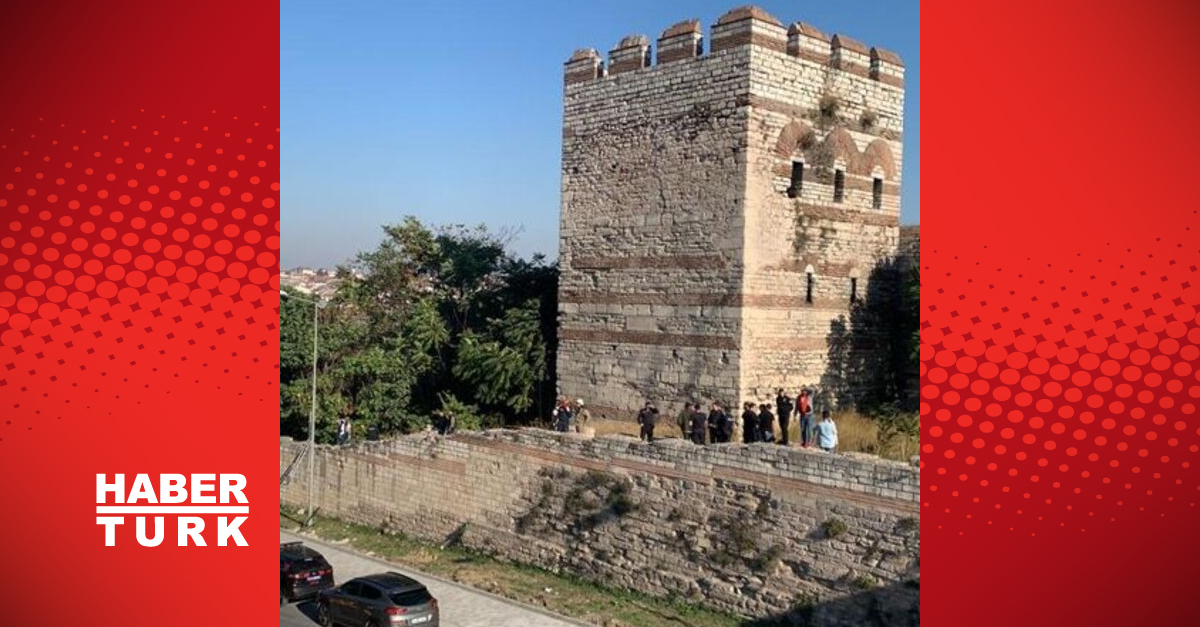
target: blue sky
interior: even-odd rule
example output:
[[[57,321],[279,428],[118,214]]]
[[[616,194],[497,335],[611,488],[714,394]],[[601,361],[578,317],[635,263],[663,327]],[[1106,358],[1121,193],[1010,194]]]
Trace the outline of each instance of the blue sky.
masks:
[[[562,65],[576,47],[595,47],[604,54],[626,34],[644,33],[654,40],[669,24],[698,17],[706,29],[739,0],[672,2],[613,0],[603,2],[443,0],[417,3],[375,0],[283,0],[281,8],[281,53],[283,266],[332,266],[379,242],[381,225],[411,214],[431,223],[474,223],[521,228],[513,248],[524,256],[537,251],[556,257],[560,185]],[[896,51],[907,62],[903,223],[919,222],[920,183],[919,0],[865,0],[854,2],[805,2],[763,1],[758,4],[784,22],[807,21],[828,34],[843,33],[862,42]]]

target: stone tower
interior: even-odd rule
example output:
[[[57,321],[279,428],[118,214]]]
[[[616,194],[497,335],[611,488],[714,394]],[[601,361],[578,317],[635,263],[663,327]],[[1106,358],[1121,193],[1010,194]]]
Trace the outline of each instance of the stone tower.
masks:
[[[559,393],[586,399],[594,415],[629,419],[647,398],[672,411],[684,400],[767,401],[778,387],[821,386],[854,395],[854,376],[830,365],[876,270],[896,257],[899,236],[903,66],[896,54],[797,22],[788,27],[756,6],[726,12],[710,29],[707,54],[699,20],[680,22],[661,33],[654,52],[646,35],[625,36],[608,54],[607,64],[593,48],[576,51],[565,66],[560,264]]]

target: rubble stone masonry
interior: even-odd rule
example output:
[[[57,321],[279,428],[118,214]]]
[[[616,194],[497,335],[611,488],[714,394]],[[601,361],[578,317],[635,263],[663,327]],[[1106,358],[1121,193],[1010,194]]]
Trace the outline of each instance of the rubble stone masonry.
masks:
[[[316,459],[317,505],[323,513],[440,543],[450,541],[506,559],[658,596],[670,596],[745,615],[765,618],[799,610],[816,625],[917,625],[919,616],[919,469],[909,465],[857,454],[833,455],[767,444],[695,446],[676,439],[647,444],[624,436],[588,437],[531,430],[460,433],[446,438],[427,433],[345,447],[319,446]],[[300,467],[280,490],[284,504],[306,504],[306,474]],[[304,449],[305,443],[281,440],[281,473]]]
[[[595,416],[629,419],[647,398],[669,411],[686,398],[719,399],[731,403],[772,398],[777,387],[824,386],[854,393],[861,381],[829,383],[829,346],[848,330],[852,307],[864,302],[874,270],[896,257],[899,235],[903,110],[903,64],[895,54],[798,22],[787,28],[760,8],[742,7],[726,13],[712,27],[707,55],[699,20],[684,21],[665,30],[657,41],[657,65],[653,65],[649,37],[625,36],[610,53],[607,66],[595,49],[578,50],[566,64],[564,94],[558,383],[561,394],[585,398]],[[797,168],[803,168],[799,187],[791,183]]]

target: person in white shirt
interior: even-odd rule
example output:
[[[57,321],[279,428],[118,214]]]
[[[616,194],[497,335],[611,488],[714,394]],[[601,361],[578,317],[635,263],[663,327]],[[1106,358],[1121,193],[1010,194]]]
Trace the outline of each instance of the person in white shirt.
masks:
[[[826,452],[832,452],[836,449],[838,442],[838,436],[836,424],[832,419],[829,410],[823,410],[821,420],[816,427],[817,435],[817,441],[819,448]]]
[[[582,430],[586,425],[590,418],[590,412],[585,408],[583,399],[576,399],[575,404],[575,409],[573,431],[576,432],[582,432]]]

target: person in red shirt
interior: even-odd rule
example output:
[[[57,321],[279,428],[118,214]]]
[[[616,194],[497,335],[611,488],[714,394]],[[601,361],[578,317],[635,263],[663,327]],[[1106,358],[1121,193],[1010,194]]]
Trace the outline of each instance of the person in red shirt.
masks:
[[[815,430],[811,394],[808,389],[803,389],[797,399],[797,411],[800,416],[800,431],[802,447],[808,448],[812,445],[814,438]]]

